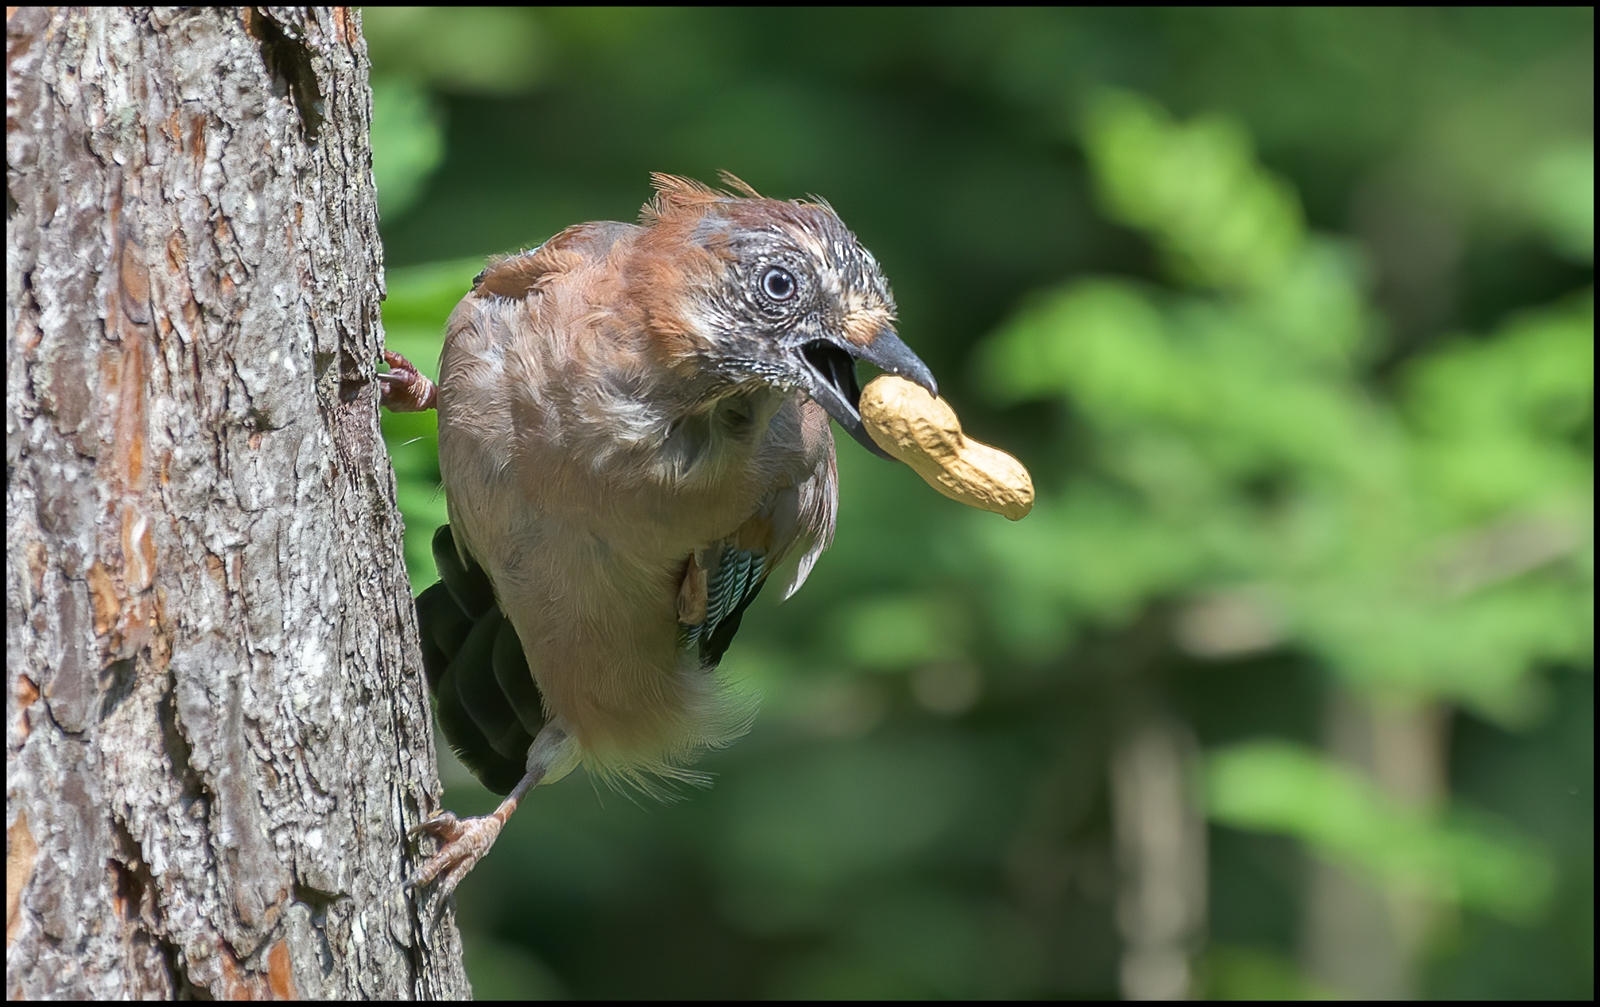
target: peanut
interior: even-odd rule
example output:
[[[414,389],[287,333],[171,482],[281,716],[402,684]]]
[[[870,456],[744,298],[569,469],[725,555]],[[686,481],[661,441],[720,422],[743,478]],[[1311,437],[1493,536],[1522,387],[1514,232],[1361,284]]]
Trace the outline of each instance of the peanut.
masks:
[[[904,462],[941,494],[968,505],[1001,514],[1015,522],[1030,512],[1035,495],[1028,471],[1015,457],[964,435],[954,410],[942,399],[936,399],[920,386],[896,375],[882,374],[870,382],[862,392],[859,410],[871,439],[896,458]]]

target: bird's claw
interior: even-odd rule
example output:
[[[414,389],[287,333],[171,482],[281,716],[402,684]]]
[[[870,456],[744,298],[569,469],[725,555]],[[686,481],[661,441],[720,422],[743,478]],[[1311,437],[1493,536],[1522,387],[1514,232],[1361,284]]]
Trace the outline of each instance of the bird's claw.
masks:
[[[444,843],[405,883],[406,888],[412,890],[431,884],[442,877],[437,890],[438,897],[441,902],[451,894],[459,883],[492,846],[503,826],[503,820],[497,815],[460,819],[449,812],[443,812],[412,828],[407,834],[414,838],[420,835],[433,835]]]
[[[426,411],[435,407],[437,392],[436,386],[403,355],[389,350],[383,350],[383,358],[392,370],[376,375],[381,387],[380,404],[394,412],[409,412]]]
[[[408,838],[415,839],[424,835],[432,835],[447,843],[461,832],[463,822],[450,811],[442,811],[410,828],[407,833]]]

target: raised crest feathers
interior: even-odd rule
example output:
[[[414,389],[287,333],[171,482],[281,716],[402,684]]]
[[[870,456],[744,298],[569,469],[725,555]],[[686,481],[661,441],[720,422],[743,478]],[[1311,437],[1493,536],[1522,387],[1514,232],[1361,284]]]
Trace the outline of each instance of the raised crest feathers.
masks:
[[[758,199],[763,198],[760,193],[747,183],[727,170],[723,169],[718,172],[719,180],[725,185],[746,197]]]
[[[719,179],[728,189],[714,188],[696,180],[681,176],[658,172],[651,173],[651,183],[657,194],[641,208],[640,223],[649,226],[657,223],[666,216],[679,211],[742,197],[757,199],[764,198],[750,185],[726,170],[718,172]]]

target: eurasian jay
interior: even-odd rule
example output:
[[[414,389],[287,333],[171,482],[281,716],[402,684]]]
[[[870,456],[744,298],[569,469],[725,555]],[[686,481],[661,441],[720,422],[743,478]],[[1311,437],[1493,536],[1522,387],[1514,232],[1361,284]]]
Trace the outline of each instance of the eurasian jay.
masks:
[[[441,581],[416,599],[426,668],[442,731],[469,769],[506,799],[491,816],[461,820],[445,811],[419,828],[445,841],[409,884],[440,882],[446,896],[488,849],[528,788],[559,779],[580,764],[603,779],[653,790],[659,780],[695,778],[685,767],[700,751],[727,744],[747,729],[753,710],[725,689],[714,673],[748,607],[781,560],[797,558],[783,597],[796,592],[833,536],[837,506],[835,456],[829,415],[869,451],[888,458],[862,428],[855,360],[863,360],[937,392],[932,374],[894,332],[895,305],[880,266],[826,203],[768,199],[724,173],[737,195],[661,174],[638,225],[601,221],[569,227],[532,251],[499,260],[481,273],[448,320],[436,392],[401,356],[390,354],[383,402],[397,409],[438,407],[439,457],[450,521],[433,540]]]

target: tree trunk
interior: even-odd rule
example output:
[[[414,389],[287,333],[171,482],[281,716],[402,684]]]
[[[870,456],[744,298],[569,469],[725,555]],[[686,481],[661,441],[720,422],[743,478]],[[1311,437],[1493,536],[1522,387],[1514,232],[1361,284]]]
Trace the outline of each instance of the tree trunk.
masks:
[[[1206,828],[1201,806],[1192,792],[1199,745],[1185,726],[1151,706],[1130,717],[1111,753],[1110,791],[1119,879],[1117,921],[1122,940],[1120,978],[1124,1000],[1189,1000],[1197,995],[1191,960],[1204,944],[1207,890]]]
[[[1303,971],[1324,988],[1344,997],[1362,1000],[1412,1000],[1420,998],[1429,933],[1438,908],[1417,892],[1364,877],[1334,863],[1313,861],[1301,932]],[[1383,705],[1357,693],[1340,690],[1332,693],[1325,710],[1325,746],[1342,763],[1355,767],[1395,803],[1425,817],[1436,813],[1447,800],[1447,744],[1444,710],[1434,702],[1411,706]]]
[[[438,784],[392,474],[379,432],[373,367],[380,345],[381,254],[370,165],[368,68],[357,14],[345,8],[7,9],[7,988],[14,997],[453,997],[467,992],[454,925],[435,928],[400,891],[413,860],[405,831],[437,806]]]

